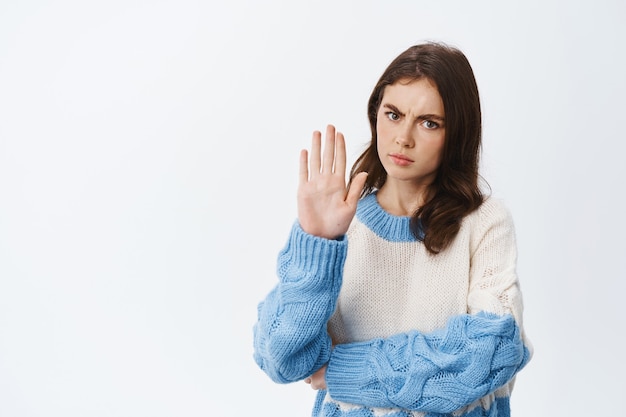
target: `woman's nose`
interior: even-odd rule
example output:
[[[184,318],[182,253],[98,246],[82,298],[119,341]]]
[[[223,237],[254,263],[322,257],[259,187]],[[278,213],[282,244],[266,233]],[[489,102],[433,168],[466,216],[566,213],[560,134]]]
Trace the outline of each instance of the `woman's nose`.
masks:
[[[413,147],[415,142],[412,135],[411,129],[407,127],[398,130],[396,137],[395,142],[401,146],[405,148],[409,148]]]

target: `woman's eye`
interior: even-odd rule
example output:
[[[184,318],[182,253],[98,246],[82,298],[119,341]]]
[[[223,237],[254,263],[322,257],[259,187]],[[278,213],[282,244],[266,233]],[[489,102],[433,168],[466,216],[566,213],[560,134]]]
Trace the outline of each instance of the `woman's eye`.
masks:
[[[388,111],[390,112],[386,112],[387,118],[393,121],[397,121],[399,118],[398,114],[397,114],[394,112]]]
[[[439,127],[439,124],[433,121],[429,120],[424,120],[422,123],[423,126],[427,129],[435,129]]]

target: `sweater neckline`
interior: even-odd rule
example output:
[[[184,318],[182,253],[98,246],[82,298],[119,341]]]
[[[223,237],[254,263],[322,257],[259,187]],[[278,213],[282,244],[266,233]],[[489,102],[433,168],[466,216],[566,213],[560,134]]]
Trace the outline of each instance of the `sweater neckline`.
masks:
[[[356,215],[359,221],[365,225],[377,235],[386,240],[394,242],[408,242],[423,241],[424,233],[421,223],[419,223],[418,238],[413,234],[410,228],[411,216],[399,216],[393,215],[385,211],[379,204],[376,196],[376,192],[372,192],[361,199],[357,208]]]

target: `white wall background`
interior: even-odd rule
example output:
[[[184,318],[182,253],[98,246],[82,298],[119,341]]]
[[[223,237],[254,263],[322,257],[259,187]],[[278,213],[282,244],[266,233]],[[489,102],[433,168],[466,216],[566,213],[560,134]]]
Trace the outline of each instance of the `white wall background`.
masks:
[[[535,358],[519,376],[512,402],[514,416],[623,415],[625,300],[624,148],[626,5],[625,1],[481,1],[209,2],[197,0],[5,1],[0,4],[0,417],[309,415],[314,394],[306,384],[274,385],[252,361],[252,330],[257,304],[275,282],[274,262],[294,219],[298,151],[309,144],[311,131],[332,122],[347,135],[352,161],[369,138],[365,107],[371,88],[391,59],[410,45],[425,40],[441,40],[462,48],[472,62],[482,95],[484,116],[484,173],[495,193],[508,201],[518,226],[519,270],[526,301],[526,329],[536,348]]]

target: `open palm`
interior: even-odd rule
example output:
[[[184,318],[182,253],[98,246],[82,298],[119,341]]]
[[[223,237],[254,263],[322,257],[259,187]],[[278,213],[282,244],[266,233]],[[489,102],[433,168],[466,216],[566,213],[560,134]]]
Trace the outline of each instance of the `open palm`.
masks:
[[[321,143],[321,133],[317,131],[313,133],[310,155],[306,150],[302,151],[300,157],[299,182],[298,191],[298,217],[300,225],[305,232],[317,236],[330,239],[338,238],[346,233],[355,213],[358,200],[366,179],[367,173],[360,173],[353,179],[349,191],[346,185],[346,149],[343,134],[336,132],[334,126],[330,125],[327,127],[323,155]]]

